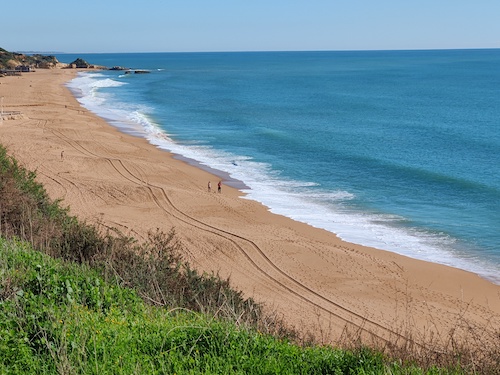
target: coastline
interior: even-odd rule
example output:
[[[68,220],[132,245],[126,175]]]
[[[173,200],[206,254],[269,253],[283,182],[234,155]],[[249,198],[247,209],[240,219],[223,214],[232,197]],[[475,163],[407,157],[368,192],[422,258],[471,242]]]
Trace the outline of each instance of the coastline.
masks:
[[[333,342],[339,339],[346,325],[361,327],[377,336],[389,337],[399,328],[408,325],[415,337],[431,331],[442,334],[455,329],[458,315],[478,326],[489,324],[498,330],[500,326],[500,287],[472,273],[342,241],[332,233],[271,213],[259,203],[241,198],[242,192],[224,184],[222,194],[208,193],[205,185],[209,179],[214,187],[218,178],[204,169],[195,167],[150,144],[146,140],[120,132],[102,119],[83,109],[63,84],[74,77],[75,71],[57,69],[26,74],[21,77],[4,77],[0,82],[0,96],[4,97],[5,110],[22,111],[23,119],[4,121],[0,129],[0,141],[12,155],[29,169],[37,171],[38,180],[42,182],[53,199],[63,198],[63,205],[69,205],[72,213],[84,219],[120,229],[126,234],[143,239],[148,230],[175,228],[190,263],[200,270],[218,273],[223,277],[230,277],[232,285],[254,299],[274,309],[296,327],[321,333],[324,341]],[[64,149],[64,160],[59,156]]]

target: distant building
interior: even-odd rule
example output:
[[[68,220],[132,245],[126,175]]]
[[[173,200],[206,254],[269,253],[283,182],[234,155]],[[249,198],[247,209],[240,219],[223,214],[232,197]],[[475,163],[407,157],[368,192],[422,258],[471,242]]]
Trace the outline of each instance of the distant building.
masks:
[[[15,68],[16,71],[25,72],[31,72],[32,70],[30,66],[26,65],[20,65]]]

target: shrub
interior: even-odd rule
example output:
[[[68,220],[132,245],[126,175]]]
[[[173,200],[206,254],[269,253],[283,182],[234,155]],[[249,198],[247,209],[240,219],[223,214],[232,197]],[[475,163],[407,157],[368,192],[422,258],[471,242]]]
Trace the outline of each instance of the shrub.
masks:
[[[70,215],[68,208],[62,208],[59,201],[51,201],[42,185],[36,182],[36,174],[26,170],[7,154],[5,148],[0,146],[0,234],[8,238],[19,238],[29,242],[35,248],[57,258],[87,264],[101,270],[104,279],[118,281],[120,285],[135,289],[147,303],[163,306],[168,309],[179,307],[228,319],[257,327],[264,321],[262,307],[252,299],[244,299],[241,293],[231,288],[229,280],[223,280],[217,275],[200,274],[182,259],[182,245],[176,240],[174,228],[167,234],[158,230],[149,233],[147,240],[141,243],[114,230],[101,233],[98,226],[87,224]],[[285,335],[291,333],[282,321],[268,318],[266,326],[259,327],[263,330],[279,332]]]

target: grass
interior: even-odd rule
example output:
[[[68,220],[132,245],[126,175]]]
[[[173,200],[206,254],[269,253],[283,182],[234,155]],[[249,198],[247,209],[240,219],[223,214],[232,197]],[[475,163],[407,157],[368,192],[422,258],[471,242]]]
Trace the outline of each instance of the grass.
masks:
[[[200,274],[181,259],[182,247],[176,240],[175,231],[150,233],[147,241],[141,243],[116,231],[105,231],[77,220],[60,202],[50,200],[43,187],[35,181],[36,174],[22,168],[0,145],[0,374],[33,373],[160,374],[427,374],[500,373],[500,332],[496,331],[485,341],[475,341],[459,345],[453,340],[448,350],[435,357],[435,352],[415,351],[403,345],[389,351],[384,348],[366,348],[356,336],[352,341],[359,344],[342,349],[305,342],[281,320],[272,315],[266,315],[262,305],[231,288],[230,282],[215,275]],[[496,346],[479,345],[480,342],[497,342]],[[475,328],[473,334],[477,337],[485,336]]]
[[[104,281],[98,272],[86,266],[54,259],[31,249],[27,243],[0,239],[0,373],[77,373],[116,374],[121,373],[176,374],[315,374],[382,373],[387,368],[381,355],[366,350],[344,351],[326,347],[300,347],[287,340],[260,333],[256,330],[238,327],[226,321],[214,319],[208,315],[181,309],[168,310],[145,304],[136,292]]]
[[[7,155],[5,148],[0,147],[0,236],[7,238],[17,238],[30,243],[32,247],[56,258],[88,265],[99,270],[105,280],[115,282],[122,286],[134,288],[141,297],[151,303],[168,308],[180,307],[199,312],[230,319],[237,317],[240,322],[256,326],[263,322],[262,307],[251,299],[243,298],[242,293],[232,289],[228,280],[223,280],[216,275],[200,274],[182,260],[180,244],[175,240],[175,233],[173,229],[167,234],[158,231],[150,233],[147,241],[140,243],[115,231],[101,232],[98,227],[81,222],[69,214],[69,208],[62,208],[59,201],[51,201],[43,187],[35,181],[36,174],[25,170],[12,158]],[[266,330],[285,331],[282,323],[273,318],[274,324],[266,323]],[[288,329],[287,335],[292,334]]]

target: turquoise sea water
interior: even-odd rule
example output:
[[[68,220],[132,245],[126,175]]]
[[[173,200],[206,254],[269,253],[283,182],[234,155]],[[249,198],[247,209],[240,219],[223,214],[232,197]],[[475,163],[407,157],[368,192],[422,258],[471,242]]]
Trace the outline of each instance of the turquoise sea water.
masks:
[[[413,257],[469,270],[500,284],[500,50],[448,50],[440,51],[292,52],[115,54],[57,55],[59,61],[70,62],[79,56],[94,64],[152,70],[150,74],[126,74],[122,71],[106,71],[81,74],[69,84],[81,104],[123,130],[148,139],[153,144],[230,176],[226,181],[248,193],[247,198],[264,203],[272,211],[336,233],[345,240],[392,251]]]

